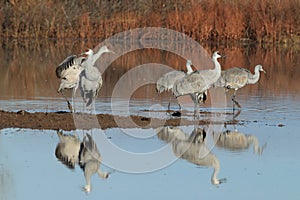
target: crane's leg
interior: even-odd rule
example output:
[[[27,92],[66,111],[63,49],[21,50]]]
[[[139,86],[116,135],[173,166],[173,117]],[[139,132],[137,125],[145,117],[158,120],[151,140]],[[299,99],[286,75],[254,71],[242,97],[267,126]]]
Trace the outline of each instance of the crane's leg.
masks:
[[[233,96],[232,95],[233,107],[233,114],[235,110],[235,106],[236,104],[238,108],[241,108],[240,104],[235,100],[237,90],[235,90]]]
[[[67,98],[64,94],[63,91],[60,92],[61,94],[67,102],[68,107],[71,113],[73,112],[73,108],[71,104]]]
[[[234,114],[233,112],[233,116],[232,120],[234,123],[235,118],[236,118],[240,115],[241,111],[240,108],[237,112],[237,113]]]
[[[170,112],[170,108],[171,104],[172,96],[169,96],[168,110],[168,112]]]
[[[170,111],[170,106],[171,102],[169,102],[168,107],[168,111]]]
[[[182,108],[179,102],[178,104],[180,112]]]
[[[176,98],[177,99],[177,103],[179,108],[179,111],[177,112],[181,112],[181,106],[179,102],[178,104],[178,99]],[[171,97],[168,105],[168,109],[170,112],[171,99]]]
[[[198,103],[194,103],[194,118],[195,120],[200,118],[200,113],[198,107]]]
[[[200,118],[199,103],[199,97],[198,99],[199,95],[195,94],[193,99],[194,101],[194,117],[195,119],[199,119]]]
[[[171,113],[171,116],[176,117],[181,117],[181,105],[178,103],[179,109],[179,111],[174,111],[176,112]],[[179,101],[178,100],[176,96],[177,102]]]
[[[72,92],[73,104],[73,106],[75,101],[73,100],[75,99],[77,90],[79,86],[79,79],[78,79],[76,84],[75,87],[74,87]],[[75,107],[73,110],[74,114],[75,112]]]

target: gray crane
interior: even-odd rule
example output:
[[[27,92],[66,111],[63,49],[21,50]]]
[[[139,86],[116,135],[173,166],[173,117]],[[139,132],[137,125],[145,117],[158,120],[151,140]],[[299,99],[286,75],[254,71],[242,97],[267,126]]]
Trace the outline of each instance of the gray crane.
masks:
[[[78,56],[72,55],[66,58],[56,69],[56,76],[61,79],[61,82],[57,92],[62,92],[65,89],[73,89],[73,95],[75,95],[76,91],[80,84],[81,95],[85,102],[90,104],[95,96],[98,94],[99,90],[102,85],[102,80],[101,75],[98,69],[94,65],[95,63],[102,54],[106,52],[111,52],[107,46],[103,46],[95,55],[93,50],[89,49],[83,53]],[[70,103],[67,98],[63,95],[67,102],[70,110],[72,111],[72,107]],[[81,76],[82,80],[79,80]]]
[[[228,70],[223,70],[219,79],[214,85],[214,87],[223,87],[227,89],[225,90],[233,89],[234,91],[232,98],[233,104],[233,110],[235,110],[234,105],[236,105],[240,108],[241,108],[240,104],[235,100],[237,90],[243,87],[248,84],[254,84],[258,82],[260,77],[260,72],[262,72],[266,73],[267,72],[263,69],[262,65],[256,65],[254,69],[255,74],[252,74],[249,70],[242,68],[237,67],[226,69]]]
[[[88,59],[88,56],[85,51],[84,53],[83,53],[79,55],[74,55],[68,56],[65,60],[60,63],[56,69],[56,75],[61,81],[61,82],[57,91],[59,93],[61,93],[63,97],[64,97],[68,104],[69,109],[72,110],[72,107],[69,101],[63,93],[64,88],[65,89],[71,89],[75,88],[78,82],[78,79],[79,75],[83,69],[82,64],[84,62]]]
[[[109,50],[107,46],[104,46],[100,48],[96,54],[95,54],[90,48],[87,53],[89,58],[82,63],[83,69],[80,73],[79,76],[79,84],[76,85],[75,90],[76,92],[77,87],[79,87],[81,95],[86,104],[87,108],[91,104],[98,94],[103,82],[102,79],[101,74],[97,67],[94,66],[95,63],[100,56],[104,53],[113,53],[113,51]]]
[[[186,65],[187,72],[186,73],[183,71],[179,71],[177,70],[171,71],[165,74],[159,78],[156,84],[156,88],[159,93],[161,93],[165,91],[168,91],[172,89],[175,82],[177,80],[183,77],[187,74],[191,74],[193,71],[192,66],[191,68],[192,63],[191,60],[187,60]]]
[[[193,70],[191,66],[192,64],[191,60],[187,60],[186,65],[187,72],[175,70],[169,72],[165,74],[158,79],[156,83],[156,89],[158,93],[161,93],[167,91],[172,90],[174,84],[177,80],[183,78],[186,74],[190,74],[194,71]],[[170,101],[168,105],[168,110],[170,110]],[[180,108],[180,104],[178,104],[179,106]]]
[[[183,78],[177,80],[174,84],[172,91],[176,98],[180,96],[189,95],[193,95],[193,99],[195,107],[195,113],[198,113],[198,104],[201,102],[205,101],[207,93],[207,91],[211,86],[212,84],[218,80],[221,74],[221,66],[217,59],[221,57],[223,57],[217,53],[219,52],[217,51],[213,53],[212,60],[215,67],[214,69],[202,70],[198,70],[193,72],[193,73],[185,75]]]

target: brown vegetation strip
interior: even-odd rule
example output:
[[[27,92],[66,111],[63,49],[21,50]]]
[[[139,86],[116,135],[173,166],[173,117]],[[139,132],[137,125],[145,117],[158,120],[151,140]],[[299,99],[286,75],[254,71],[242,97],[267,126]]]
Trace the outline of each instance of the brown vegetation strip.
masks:
[[[49,0],[39,1],[25,0],[21,1],[11,0],[0,2],[0,36],[7,38],[56,38],[60,39],[65,38],[107,38],[117,33],[135,28],[150,27],[160,27],[169,28],[186,34],[196,40],[211,40],[216,41],[229,39],[247,41],[260,41],[268,43],[278,42],[283,43],[300,43],[300,32],[299,28],[300,20],[300,4],[298,0],[287,0],[283,1],[265,0],[230,0],[222,1],[212,0],[190,1],[174,1],[170,0],[162,1],[111,1],[107,0],[99,1],[89,1],[85,0],[77,1],[57,1]]]
[[[117,127],[124,128],[155,128],[160,127],[166,125],[172,126],[185,125],[192,125],[195,123],[189,120],[178,118],[174,118],[166,120],[155,118],[150,118],[139,116],[133,116],[127,117],[115,116],[107,114],[97,114],[95,119],[95,115],[81,114],[75,114],[64,112],[56,112],[50,113],[40,112],[30,113],[25,111],[11,112],[4,111],[0,111],[0,129],[7,128],[20,128],[43,129],[53,129],[51,130],[60,129],[67,130],[99,128],[104,129]],[[205,124],[210,122],[204,121],[200,121],[199,124]]]

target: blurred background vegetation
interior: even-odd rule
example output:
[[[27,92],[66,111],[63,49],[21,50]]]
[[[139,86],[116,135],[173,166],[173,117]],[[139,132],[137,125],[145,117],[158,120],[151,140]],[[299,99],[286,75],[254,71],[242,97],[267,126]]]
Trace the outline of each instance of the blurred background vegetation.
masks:
[[[161,27],[173,29],[184,33],[198,41],[228,41],[237,40],[245,42],[282,43],[286,44],[293,43],[300,43],[300,0],[192,0],[188,1],[176,0],[155,1],[153,0],[137,0],[133,1],[129,0],[4,0],[0,2],[0,34],[1,38],[13,38],[20,39],[29,38],[33,39],[48,38],[58,39],[73,38],[81,38],[85,39],[98,38],[106,38],[120,32],[135,28],[146,27]]]
[[[236,66],[246,67],[252,71],[255,64],[262,64],[267,71],[267,75],[255,86],[246,87],[243,91],[248,92],[264,92],[258,95],[284,95],[292,91],[299,95],[300,89],[298,82],[300,57],[300,0],[192,0],[188,1],[174,0],[155,1],[151,0],[53,0],[1,0],[0,5],[0,57],[1,61],[0,68],[0,98],[31,98],[35,96],[49,96],[57,98],[57,89],[59,82],[55,75],[55,67],[69,55],[82,53],[87,47],[94,48],[103,40],[117,33],[135,28],[146,27],[161,27],[173,29],[186,34],[197,41],[211,54],[215,49],[226,55],[226,59],[220,59],[221,64],[224,69]],[[161,63],[179,70],[185,69],[186,60],[169,52],[162,52],[156,49],[144,49],[140,51],[130,52],[117,59],[107,70],[101,72],[105,83],[101,91],[101,96],[109,96],[120,77],[133,67],[147,63]],[[140,90],[137,96],[145,96],[156,92],[154,88]],[[255,87],[266,88],[263,90],[255,90]]]

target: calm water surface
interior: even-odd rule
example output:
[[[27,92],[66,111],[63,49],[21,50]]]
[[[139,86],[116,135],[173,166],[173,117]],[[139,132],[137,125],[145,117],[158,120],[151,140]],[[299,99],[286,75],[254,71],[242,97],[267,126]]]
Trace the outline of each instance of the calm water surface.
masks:
[[[300,147],[299,122],[300,118],[299,51],[273,50],[269,51],[258,48],[245,53],[247,49],[226,47],[223,51],[229,58],[221,61],[223,66],[248,66],[253,72],[253,66],[261,62],[267,72],[256,85],[248,86],[238,91],[237,98],[243,109],[237,119],[239,124],[217,127],[221,132],[232,131],[242,141],[248,138],[246,145],[231,144],[214,136],[209,126],[197,127],[207,131],[207,140],[212,139],[216,144],[209,155],[220,163],[219,179],[226,178],[226,182],[219,185],[213,185],[210,180],[213,173],[213,165],[204,166],[197,158],[197,150],[202,148],[201,143],[193,143],[194,150],[190,150],[179,159],[177,153],[185,143],[184,139],[177,139],[172,142],[167,140],[175,135],[168,132],[163,135],[157,133],[158,129],[145,129],[137,128],[127,129],[115,128],[104,130],[90,130],[101,154],[103,163],[100,168],[111,173],[109,178],[104,180],[94,175],[92,179],[92,190],[88,195],[81,190],[85,183],[83,171],[77,166],[72,171],[55,158],[55,149],[59,139],[55,130],[37,130],[13,128],[0,130],[0,199],[98,199],[102,198],[111,199],[209,199],[223,198],[228,199],[297,199],[300,194],[298,187],[298,172],[300,168]],[[1,110],[16,111],[23,109],[33,113],[39,111],[46,112],[67,111],[67,106],[63,98],[56,93],[58,82],[53,71],[59,62],[72,51],[62,53],[52,44],[48,44],[47,48],[34,49],[39,58],[27,61],[30,49],[10,48],[4,45],[0,51],[0,56],[6,58],[1,65],[1,77],[0,86],[4,92],[0,94],[0,106]],[[111,162],[127,162],[124,158],[112,153],[101,140],[102,138],[127,151],[137,153],[147,153],[167,146],[172,162],[165,166],[152,172],[135,174],[116,169],[111,166]],[[129,105],[129,113],[122,107],[127,108],[126,101],[122,96],[114,99],[113,103],[120,115],[134,114],[164,118],[170,117],[163,112],[170,99],[175,110],[177,101],[168,94],[156,95],[154,85],[147,85],[134,92]],[[138,64],[149,62],[149,52],[137,52],[115,62],[103,75],[104,85],[96,104],[96,112],[101,113],[112,113],[112,102],[110,96],[118,79],[131,68]],[[214,101],[209,100],[201,109],[206,111],[231,112],[230,94],[227,96],[227,107],[221,107]],[[192,133],[194,126],[179,126],[184,136],[189,137]],[[149,166],[148,160],[130,161],[129,166]],[[185,111],[192,112],[193,106],[189,99],[183,99]],[[172,63],[177,66],[184,66],[185,60],[178,58]],[[83,131],[66,132],[72,134],[77,133],[82,140]],[[232,120],[232,115],[224,115],[224,121]],[[15,71],[21,71],[23,75],[15,75]],[[213,93],[221,91],[211,91],[211,97],[215,97]],[[159,61],[157,52],[152,52]],[[73,53],[81,51],[73,48]],[[140,55],[138,60],[136,54]],[[237,55],[237,59],[232,58]]]

